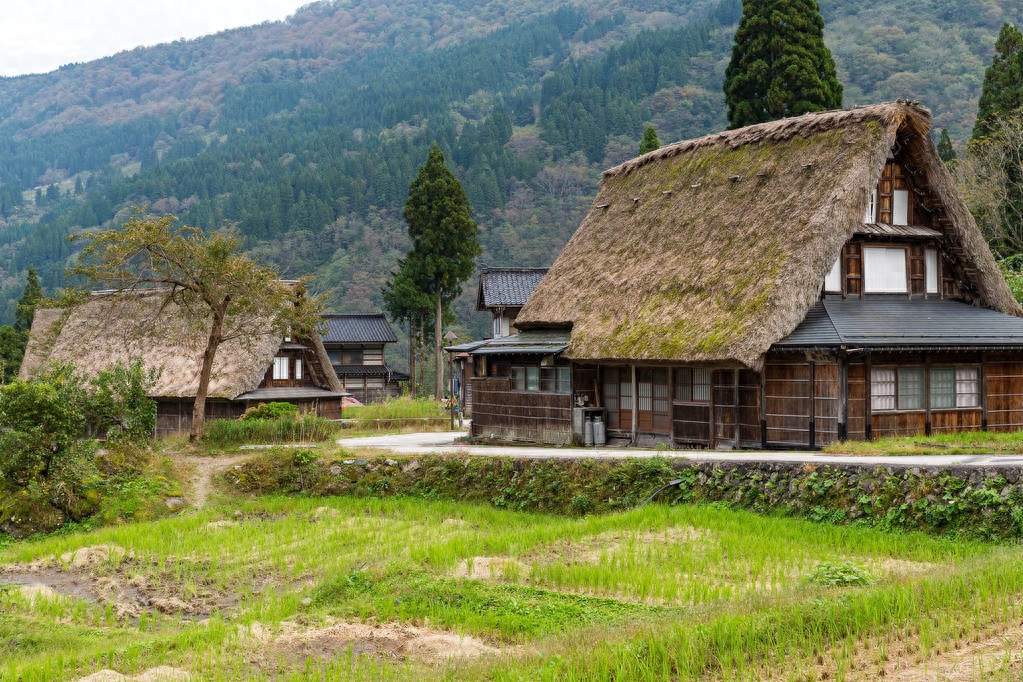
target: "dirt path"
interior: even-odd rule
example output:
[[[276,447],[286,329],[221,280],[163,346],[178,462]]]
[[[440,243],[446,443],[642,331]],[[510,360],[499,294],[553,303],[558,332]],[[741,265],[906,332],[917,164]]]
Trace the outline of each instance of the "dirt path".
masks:
[[[212,480],[215,475],[258,456],[258,451],[243,454],[224,457],[202,456],[182,453],[178,453],[168,456],[181,472],[183,481],[186,487],[186,499],[190,500],[192,507],[201,508],[205,506],[213,486]]]

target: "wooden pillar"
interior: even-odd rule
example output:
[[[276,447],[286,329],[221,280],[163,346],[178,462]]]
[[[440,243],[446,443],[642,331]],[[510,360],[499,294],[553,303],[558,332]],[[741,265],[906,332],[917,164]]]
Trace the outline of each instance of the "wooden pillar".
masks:
[[[815,363],[812,361],[809,362],[809,408],[808,431],[808,446],[812,448],[816,447],[815,422]]]
[[[844,348],[838,352],[838,432],[837,436],[840,441],[848,440],[848,358]]]
[[[988,427],[988,410],[987,391],[986,376],[985,355],[983,351],[978,351],[979,373],[978,379],[979,383],[978,389],[979,389],[982,414],[982,431],[987,431]]]
[[[930,387],[931,363],[930,353],[924,352],[924,368],[925,372],[924,377],[923,397],[925,408],[925,435],[930,436],[932,431],[931,422]]]
[[[865,388],[864,392],[865,398],[864,412],[865,418],[864,430],[865,440],[869,441],[872,440],[872,415],[871,378],[871,356],[869,350],[865,356],[864,360],[865,372]]]
[[[631,426],[632,438],[634,444],[638,436],[638,398],[636,365],[630,365],[631,373],[632,399],[632,412],[631,416],[632,422]]]
[[[741,433],[740,420],[740,399],[739,370],[735,369],[733,372],[733,435],[734,445],[737,449],[739,446]]]
[[[766,359],[765,364],[760,373],[760,417],[761,447],[767,449],[767,430],[766,411],[767,407],[766,386]]]

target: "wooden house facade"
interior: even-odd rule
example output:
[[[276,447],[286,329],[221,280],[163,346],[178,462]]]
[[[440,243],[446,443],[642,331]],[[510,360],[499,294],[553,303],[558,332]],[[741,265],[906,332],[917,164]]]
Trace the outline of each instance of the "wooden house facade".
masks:
[[[914,103],[900,101],[775,121],[667,146],[606,172],[590,212],[518,316],[519,334],[499,344],[486,343],[471,351],[480,364],[474,382],[474,435],[562,444],[579,439],[579,413],[601,417],[611,438],[636,444],[669,443],[678,447],[818,447],[837,440],[969,430],[1013,431],[1023,428],[1023,315],[930,139],[930,114]]]
[[[151,291],[95,294],[86,301],[68,309],[37,309],[19,376],[31,379],[52,362],[72,364],[90,375],[119,363],[127,364],[141,359],[145,367],[159,370],[159,376],[149,395],[157,401],[157,436],[189,432],[208,327],[187,322],[166,299],[165,291]],[[340,419],[344,397],[349,396],[342,389],[318,334],[311,338],[281,337],[268,320],[253,324],[254,333],[222,343],[215,358],[206,405],[206,418],[237,418],[248,408],[263,402],[291,402],[301,410],[332,419]]]
[[[326,331],[323,337],[323,344],[343,389],[361,403],[378,402],[399,395],[403,385],[410,379],[407,374],[394,370],[387,365],[384,355],[386,344],[397,343],[397,337],[383,314],[354,314],[342,315],[330,314],[324,316]]]

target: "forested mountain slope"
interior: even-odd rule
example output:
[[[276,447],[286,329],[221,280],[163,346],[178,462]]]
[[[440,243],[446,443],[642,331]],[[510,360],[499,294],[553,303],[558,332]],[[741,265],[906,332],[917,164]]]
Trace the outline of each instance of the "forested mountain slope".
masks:
[[[601,170],[635,154],[645,125],[652,122],[663,142],[696,136],[725,127],[721,81],[741,7],[739,0],[579,2],[555,8],[540,2],[316,2],[285,21],[130,52],[40,75],[0,80],[0,312],[10,319],[29,265],[35,265],[47,287],[58,286],[71,248],[67,235],[121,221],[132,204],[178,215],[186,222],[210,228],[232,222],[244,230],[251,251],[278,264],[288,276],[313,274],[337,311],[355,312],[379,307],[379,289],[407,245],[401,211],[409,183],[434,140],[439,143],[475,206],[486,263],[493,265],[547,265],[573,232],[592,197]],[[825,38],[836,59],[847,105],[903,97],[921,99],[959,142],[967,136],[995,36],[1002,22],[1021,20],[1016,0],[991,0],[964,10],[954,0],[824,2]]]

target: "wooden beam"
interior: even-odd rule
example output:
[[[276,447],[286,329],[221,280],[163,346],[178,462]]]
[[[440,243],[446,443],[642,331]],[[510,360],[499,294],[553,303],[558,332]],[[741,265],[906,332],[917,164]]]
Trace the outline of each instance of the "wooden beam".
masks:
[[[848,440],[849,436],[848,431],[848,393],[849,389],[848,378],[849,363],[846,351],[843,349],[838,352],[838,368],[839,372],[838,379],[838,433],[837,435],[839,440]]]

